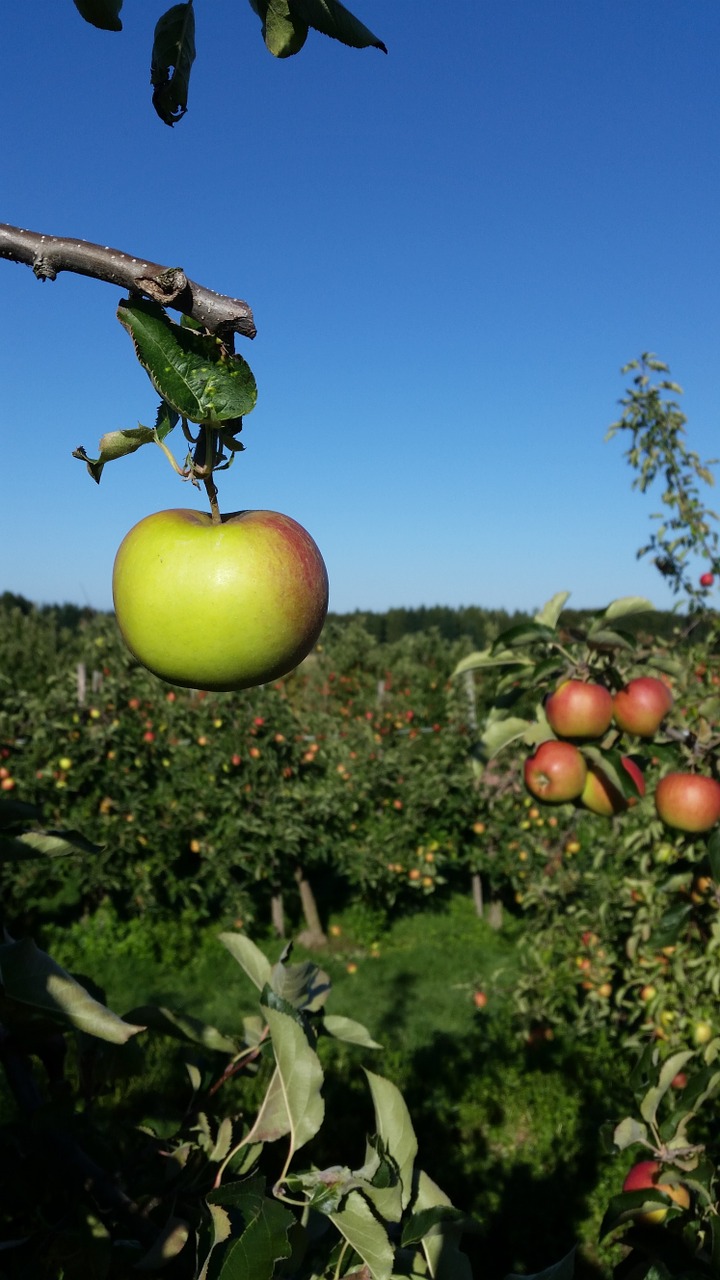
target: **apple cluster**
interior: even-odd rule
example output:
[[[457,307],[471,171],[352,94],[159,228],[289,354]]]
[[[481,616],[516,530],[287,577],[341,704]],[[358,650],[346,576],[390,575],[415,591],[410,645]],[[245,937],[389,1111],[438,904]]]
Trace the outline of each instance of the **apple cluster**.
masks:
[[[602,739],[613,724],[620,731],[640,739],[653,739],[673,705],[673,696],[664,681],[654,676],[639,676],[614,693],[601,684],[573,679],[564,680],[545,702],[546,720],[555,737],[542,742],[524,764],[524,783],[532,795],[546,803],[575,802],[598,815],[610,817],[631,807],[645,794],[644,773],[636,758],[623,754],[620,762],[628,778],[627,795],[614,785],[604,771],[583,753],[582,744]],[[711,777],[688,772],[675,772],[665,775],[657,785],[654,798],[658,816],[668,826],[682,832],[696,834],[708,831],[720,820],[720,783]]]

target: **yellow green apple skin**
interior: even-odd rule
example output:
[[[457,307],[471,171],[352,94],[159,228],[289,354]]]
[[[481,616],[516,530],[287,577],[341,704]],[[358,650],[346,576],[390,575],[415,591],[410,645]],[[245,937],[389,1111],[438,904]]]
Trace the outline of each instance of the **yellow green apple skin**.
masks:
[[[163,680],[180,686],[217,691],[234,691],[275,680],[297,666],[315,644],[324,623],[328,601],[328,577],[321,553],[308,532],[291,517],[268,510],[242,511],[225,516],[216,524],[208,513],[187,509],[170,509],[145,517],[129,531],[118,550],[113,571],[113,596],[118,624],[125,643],[138,661]]]

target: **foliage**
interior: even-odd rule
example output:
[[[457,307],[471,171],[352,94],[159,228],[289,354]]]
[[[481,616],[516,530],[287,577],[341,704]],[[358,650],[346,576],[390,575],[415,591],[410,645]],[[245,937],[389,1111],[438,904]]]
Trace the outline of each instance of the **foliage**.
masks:
[[[623,414],[607,431],[606,440],[621,432],[630,432],[631,443],[624,456],[636,474],[632,484],[639,492],[646,493],[658,479],[664,486],[660,497],[666,511],[652,516],[659,522],[646,545],[637,550],[638,558],[651,554],[657,568],[676,594],[684,592],[692,609],[703,609],[709,589],[697,585],[692,575],[695,565],[692,558],[702,557],[706,569],[711,571],[720,565],[720,549],[717,526],[718,515],[706,506],[701,487],[715,484],[711,469],[715,460],[702,462],[696,452],[688,449],[684,441],[687,420],[677,400],[667,397],[682,395],[682,388],[669,378],[669,367],[652,354],[646,353],[624,366],[622,373],[633,372],[632,384],[621,402]]]

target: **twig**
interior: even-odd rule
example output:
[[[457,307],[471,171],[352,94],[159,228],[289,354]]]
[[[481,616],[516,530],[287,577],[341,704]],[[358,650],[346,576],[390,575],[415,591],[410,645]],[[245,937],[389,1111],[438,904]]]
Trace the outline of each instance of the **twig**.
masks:
[[[211,331],[225,336],[236,333],[251,339],[256,335],[256,329],[251,309],[244,301],[219,294],[188,279],[181,267],[167,267],[135,257],[115,249],[76,239],[46,235],[0,223],[0,257],[30,266],[40,280],[54,280],[60,271],[68,271],[98,279],[147,296],[164,306],[168,306],[190,316]]]

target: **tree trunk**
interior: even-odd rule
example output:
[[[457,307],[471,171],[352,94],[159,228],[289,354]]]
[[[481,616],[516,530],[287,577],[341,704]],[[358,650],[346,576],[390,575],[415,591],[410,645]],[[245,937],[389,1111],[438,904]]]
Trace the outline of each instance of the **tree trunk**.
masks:
[[[305,877],[301,867],[297,867],[294,873],[300,896],[303,914],[306,925],[306,929],[299,935],[298,942],[310,949],[324,947],[327,943],[327,938],[322,928],[315,898],[310,883]]]
[[[503,909],[501,900],[494,900],[490,902],[488,912],[488,922],[491,928],[497,931],[501,929],[503,917]]]
[[[271,900],[271,917],[272,925],[279,937],[285,938],[285,928],[283,904],[283,898],[282,893],[273,893]]]
[[[483,919],[484,911],[484,907],[482,881],[479,871],[472,874],[472,896],[477,916]]]

